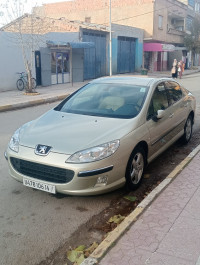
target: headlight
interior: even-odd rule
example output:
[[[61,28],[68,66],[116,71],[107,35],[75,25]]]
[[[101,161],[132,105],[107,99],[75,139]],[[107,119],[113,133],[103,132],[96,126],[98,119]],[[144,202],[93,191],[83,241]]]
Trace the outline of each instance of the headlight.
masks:
[[[120,144],[120,140],[116,140],[114,141],[97,146],[92,148],[83,150],[76,153],[69,157],[66,161],[66,163],[86,163],[95,161],[103,159],[113,154],[118,148]]]
[[[18,129],[14,134],[11,139],[9,143],[9,148],[15,152],[18,152],[19,150],[19,135],[20,129]]]

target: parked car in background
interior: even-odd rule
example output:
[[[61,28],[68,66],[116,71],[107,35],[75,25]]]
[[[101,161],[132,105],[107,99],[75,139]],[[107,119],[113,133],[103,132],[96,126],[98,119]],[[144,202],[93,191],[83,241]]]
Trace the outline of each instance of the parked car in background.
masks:
[[[193,95],[176,81],[170,78],[124,77],[104,77],[92,81],[65,99],[60,104],[37,119],[24,125],[15,132],[8,145],[5,155],[8,161],[10,175],[15,179],[21,182],[26,186],[53,193],[62,193],[74,195],[92,195],[104,193],[126,185],[130,190],[134,190],[140,185],[145,167],[150,162],[181,137],[183,143],[188,143],[192,135],[192,127],[194,122],[196,101]]]

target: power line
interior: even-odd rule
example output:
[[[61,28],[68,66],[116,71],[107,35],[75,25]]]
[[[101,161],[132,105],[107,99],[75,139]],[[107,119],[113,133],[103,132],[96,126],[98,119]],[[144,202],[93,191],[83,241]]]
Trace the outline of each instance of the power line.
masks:
[[[125,18],[112,21],[113,22],[117,22],[130,19],[133,18],[138,17],[152,13],[157,12],[161,10],[166,9],[166,7],[165,7],[155,10],[140,14],[129,17],[127,17]],[[175,6],[181,7],[177,4],[173,4],[173,5],[167,7],[167,9]],[[185,1],[185,3],[181,2],[179,2],[187,5]],[[104,25],[108,24],[106,23],[104,24],[102,25]],[[188,0],[183,0],[186,1]]]
[[[111,22],[117,22],[130,19],[133,18],[142,16],[152,13],[157,12],[161,10],[166,9],[166,7],[162,7],[164,8],[160,8],[156,10],[151,11],[136,15],[130,17],[126,17],[121,19],[118,19]],[[187,0],[181,1],[176,0],[178,1],[177,2],[187,5],[188,5],[187,2],[188,2]],[[174,3],[174,4],[167,7],[167,9],[175,6],[180,7],[180,5]],[[102,8],[104,9],[95,9],[94,12],[99,11],[106,10],[108,9],[106,8]],[[72,15],[74,12],[75,11],[76,13],[76,10],[68,10]],[[106,23],[100,24],[98,25],[107,25],[108,23],[107,21]],[[80,10],[83,11],[89,11],[93,12],[92,10]],[[118,8],[116,7],[110,7],[113,8]]]
[[[162,7],[164,8],[160,8],[156,10],[155,10],[140,14],[129,17],[127,17],[125,18],[112,21],[112,23],[115,22],[117,22],[130,19],[133,18],[143,16],[151,13],[158,12],[162,10],[166,9],[166,7]],[[81,21],[76,21],[78,20],[71,21],[67,19],[64,17],[60,18],[46,17],[47,18],[52,20],[59,21],[61,20],[66,22],[67,23],[82,24]],[[97,25],[100,26],[105,26],[109,24],[107,23],[101,23],[103,24],[95,23],[87,23],[89,27],[96,27]],[[169,6],[168,7],[167,5],[167,9],[175,6],[180,7],[178,4],[174,4]],[[185,1],[183,2],[178,2],[181,3],[186,4],[186,2],[184,2],[188,0],[183,0]],[[108,10],[106,9],[97,9],[100,10]]]
[[[35,15],[36,18],[43,19],[48,19],[52,21],[63,22],[70,24],[74,24],[81,25],[79,24],[83,25],[83,24],[87,27],[91,28],[95,27],[95,29],[98,29],[98,27],[100,27],[104,26],[104,27],[109,24],[107,23],[101,23],[103,24],[95,23],[86,23],[81,21],[73,20],[66,19],[65,17],[57,18],[50,17],[44,16],[39,16]],[[130,17],[126,17],[121,19],[113,20],[112,23],[113,23],[126,20],[137,17],[143,16],[151,13],[158,12],[162,10],[167,8],[167,9],[175,6],[180,7],[180,5],[174,3],[174,4],[167,7],[160,8],[156,10],[151,11],[136,15]],[[178,1],[181,5],[181,3],[186,4],[184,3],[187,0],[183,0],[185,1],[183,2]],[[106,9],[98,9],[101,10],[108,10]],[[99,29],[99,30],[103,30],[100,28]],[[26,25],[28,26],[27,28],[30,26]],[[107,28],[103,29],[106,30],[106,29]]]

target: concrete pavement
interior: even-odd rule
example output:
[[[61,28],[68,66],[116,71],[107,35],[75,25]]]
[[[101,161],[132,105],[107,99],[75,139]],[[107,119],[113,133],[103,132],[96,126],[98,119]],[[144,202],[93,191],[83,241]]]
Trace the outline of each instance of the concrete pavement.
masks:
[[[81,265],[95,264],[104,265],[189,265],[199,265],[200,263],[200,169],[200,144],[181,164],[177,166],[171,174],[155,189],[149,194],[125,220],[112,232],[106,238],[93,253],[89,258],[84,261]]]
[[[103,265],[143,265],[147,264],[158,265],[200,265],[200,168],[200,144],[165,180],[144,199],[137,207],[114,231],[110,233],[89,258],[84,261],[82,265],[96,264]],[[72,86],[70,84],[58,85],[42,88],[38,88],[39,95],[31,96],[24,95],[22,92],[16,90],[0,93],[0,111],[5,111],[61,100],[88,82],[82,83],[77,83]],[[160,73],[149,73],[148,76],[156,76],[171,77],[170,71]],[[195,70],[185,70],[183,78],[187,75],[199,72],[199,69]]]
[[[25,95],[24,91],[18,91],[17,88],[13,90],[10,91],[0,92],[0,112],[16,109],[28,107],[35,105],[48,103],[56,101],[60,101],[82,86],[86,84],[88,81],[84,81],[84,82],[75,83],[72,85],[71,83],[54,85],[46,87],[39,87],[35,90],[39,93],[36,95]],[[148,73],[148,76],[161,77],[171,77],[171,73],[168,71],[164,71],[166,72],[160,72]],[[183,74],[183,78],[187,75],[188,75],[199,72],[200,71],[200,67],[197,68],[199,69],[191,70],[185,70]],[[135,76],[138,73],[134,73]]]
[[[46,87],[40,87],[36,88],[36,92],[38,92],[38,93],[34,95],[35,94],[28,95],[23,91],[18,91],[17,88],[15,90],[0,92],[0,112],[7,111],[15,109],[30,107],[34,105],[49,103],[56,101],[60,101],[75,91],[82,86],[88,82],[79,82],[81,83],[67,84],[62,84],[54,85]]]

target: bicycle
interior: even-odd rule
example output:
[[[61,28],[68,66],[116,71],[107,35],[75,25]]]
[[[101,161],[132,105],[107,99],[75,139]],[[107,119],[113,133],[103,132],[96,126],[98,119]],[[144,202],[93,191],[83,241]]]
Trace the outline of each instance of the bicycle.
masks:
[[[18,81],[17,79],[16,85],[19,91],[20,89],[20,91],[24,90],[24,88],[28,86],[28,75],[24,72],[18,72],[20,73],[16,73],[20,75]],[[32,77],[31,79],[32,89],[35,89],[37,85],[36,80],[36,79]]]

